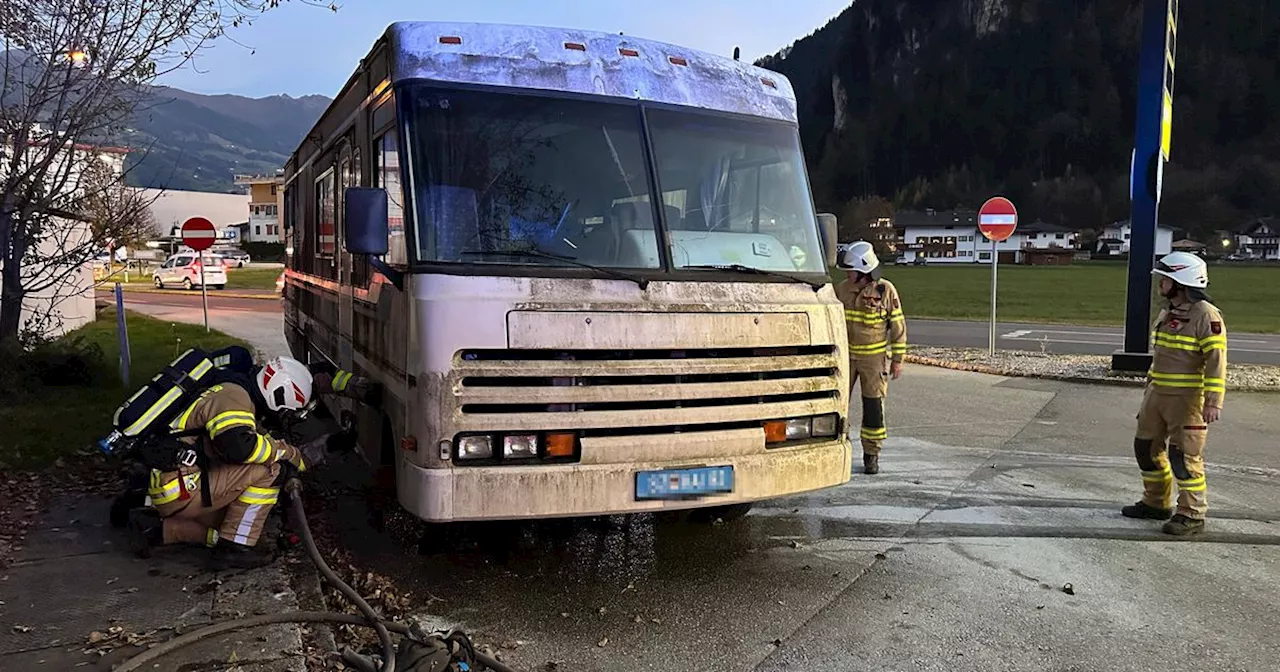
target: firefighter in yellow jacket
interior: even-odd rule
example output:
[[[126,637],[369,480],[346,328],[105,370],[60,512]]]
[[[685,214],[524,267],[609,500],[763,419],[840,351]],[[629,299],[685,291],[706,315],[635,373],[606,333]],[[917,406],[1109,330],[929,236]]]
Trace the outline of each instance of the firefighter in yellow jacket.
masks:
[[[883,441],[887,436],[884,402],[890,377],[896,380],[901,374],[903,359],[907,350],[905,319],[897,290],[892,283],[881,278],[881,265],[870,243],[860,240],[852,244],[839,260],[837,266],[847,271],[848,277],[836,287],[836,293],[845,309],[851,365],[851,389],[854,381],[861,382],[862,420],[860,432],[865,474],[879,473],[879,457]]]
[[[1126,517],[1165,520],[1163,532],[1179,536],[1200,533],[1204,527],[1207,507],[1204,453],[1208,426],[1219,419],[1224,402],[1227,359],[1227,336],[1222,314],[1205,293],[1209,278],[1205,262],[1195,254],[1176,252],[1159,259],[1153,272],[1158,277],[1162,308],[1153,329],[1153,360],[1137,421],[1134,452],[1142,474],[1144,493],[1142,500],[1121,510]],[[1176,512],[1169,507],[1175,479],[1178,488]]]
[[[270,553],[254,552],[268,515],[279,500],[281,486],[292,470],[303,472],[325,459],[325,437],[299,448],[270,435],[263,425],[311,407],[313,395],[354,392],[366,382],[342,371],[313,376],[307,366],[289,357],[276,357],[262,365],[240,383],[226,382],[208,388],[172,422],[171,431],[196,433],[180,439],[201,448],[210,461],[206,469],[194,464],[169,472],[152,471],[147,494],[154,509],[134,509],[129,515],[128,525],[135,550],[144,553],[154,546],[180,543],[203,544],[213,549],[213,563],[220,568],[257,566],[271,561]]]

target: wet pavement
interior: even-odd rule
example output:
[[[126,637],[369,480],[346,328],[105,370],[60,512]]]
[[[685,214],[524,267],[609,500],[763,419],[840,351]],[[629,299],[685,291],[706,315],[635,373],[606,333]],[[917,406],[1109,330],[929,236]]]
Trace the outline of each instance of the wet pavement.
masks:
[[[362,503],[351,496],[336,507],[343,541],[363,566],[392,578],[430,624],[461,626],[483,641],[502,644],[504,659],[525,670],[1023,670],[1272,669],[1280,648],[1272,635],[1280,624],[1280,547],[1280,454],[1274,448],[1276,395],[1229,393],[1224,420],[1211,429],[1207,454],[1211,527],[1195,540],[1170,540],[1154,522],[1123,519],[1117,508],[1136,499],[1141,485],[1130,447],[1140,390],[994,377],[911,366],[891,390],[888,441],[878,477],[855,474],[850,484],[822,492],[760,504],[745,519],[720,525],[682,515],[478,524],[439,528],[429,555],[415,554],[416,524],[395,515],[385,534],[368,528]]]

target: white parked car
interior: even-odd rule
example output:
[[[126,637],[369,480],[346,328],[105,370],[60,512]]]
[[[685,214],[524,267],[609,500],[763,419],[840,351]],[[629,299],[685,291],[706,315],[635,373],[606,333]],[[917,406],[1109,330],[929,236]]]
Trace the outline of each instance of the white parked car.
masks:
[[[153,272],[153,282],[156,288],[180,286],[187,290],[200,285],[202,280],[200,256],[194,253],[186,252],[171,256],[165,263]],[[211,289],[223,289],[227,281],[226,271],[221,261],[212,255],[205,254],[206,262],[203,275],[204,280]]]

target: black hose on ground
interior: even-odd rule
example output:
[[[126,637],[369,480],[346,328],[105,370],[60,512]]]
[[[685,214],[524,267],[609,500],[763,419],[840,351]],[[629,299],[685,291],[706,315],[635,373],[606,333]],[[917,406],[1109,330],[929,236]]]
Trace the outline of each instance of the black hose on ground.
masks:
[[[292,500],[290,508],[296,526],[306,549],[313,562],[324,578],[355,606],[366,618],[377,634],[383,649],[383,662],[378,672],[395,672],[396,662],[396,648],[387,629],[382,623],[379,614],[349,585],[338,577],[323,559],[315,543],[306,518],[301,493],[301,482],[296,478],[290,478],[285,484],[285,490]]]
[[[266,614],[212,624],[157,645],[131,658],[115,668],[114,672],[134,672],[164,656],[202,640],[225,633],[264,625],[286,623],[326,623],[347,624],[373,628],[378,632],[384,651],[383,667],[378,671],[369,660],[349,650],[343,652],[344,661],[362,672],[394,672],[396,653],[390,638],[391,632],[407,637],[412,635],[410,626],[382,619],[358,593],[336,575],[322,558],[311,534],[306,520],[301,497],[301,483],[296,479],[291,479],[284,488],[292,499],[292,511],[309,556],[323,576],[362,611],[363,616],[317,611],[298,611]],[[475,652],[475,661],[496,672],[516,672],[512,668],[483,653]]]

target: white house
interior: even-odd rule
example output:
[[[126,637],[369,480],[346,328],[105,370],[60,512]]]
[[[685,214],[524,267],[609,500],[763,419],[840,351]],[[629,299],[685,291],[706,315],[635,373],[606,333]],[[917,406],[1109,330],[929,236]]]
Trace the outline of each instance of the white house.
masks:
[[[1236,233],[1236,245],[1238,251],[1251,257],[1267,260],[1280,260],[1280,221],[1273,217],[1255,219],[1242,226]]]
[[[1128,219],[1114,223],[1105,228],[1098,242],[1104,242],[1105,250],[1094,250],[1107,254],[1126,254],[1130,251],[1131,225]],[[1168,254],[1173,251],[1173,229],[1165,226],[1158,226],[1155,245],[1155,255],[1160,256]]]
[[[927,210],[923,212],[901,210],[896,217],[895,226],[901,232],[904,260],[910,263],[922,258],[926,264],[945,263],[991,263],[992,243],[982,235],[977,225],[977,213],[973,211],[943,211]],[[996,245],[1001,263],[1027,263],[1031,253],[1041,252],[1053,253],[1076,249],[1077,234],[1064,227],[1043,222],[1034,222],[1029,224],[1020,224],[1012,236]]]
[[[24,286],[37,288],[25,296],[20,329],[37,329],[45,338],[55,338],[95,320],[94,280],[92,262],[87,259],[80,263],[49,264],[44,266],[23,267]],[[117,175],[122,174],[128,150],[123,148],[76,144],[68,147],[56,157],[49,173],[61,176],[63,169],[57,162],[64,162],[66,177],[63,188],[69,197],[79,192],[81,175],[90,161],[98,160]],[[58,217],[52,219],[50,228],[37,244],[34,256],[46,260],[63,255],[82,257],[90,251],[86,246],[91,239],[91,226],[86,222]],[[0,165],[7,166],[14,150],[11,144],[4,142],[0,147]],[[36,159],[47,155],[43,149],[32,149],[29,158]]]

